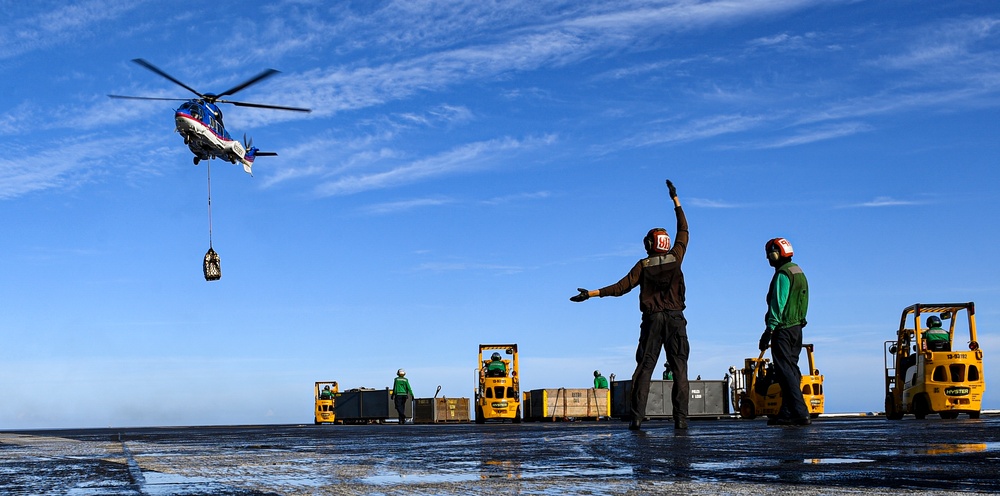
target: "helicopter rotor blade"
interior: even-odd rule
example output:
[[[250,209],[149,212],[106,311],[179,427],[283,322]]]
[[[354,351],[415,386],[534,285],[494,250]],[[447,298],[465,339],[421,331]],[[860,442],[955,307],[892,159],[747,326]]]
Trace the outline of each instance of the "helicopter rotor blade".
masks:
[[[312,109],[305,108],[273,105],[252,103],[224,100],[215,100],[216,103],[225,103],[232,104],[236,106],[247,107],[293,111],[310,113]]]
[[[147,61],[140,58],[131,60],[134,62],[163,77],[195,94],[201,98],[205,98],[205,95],[204,95],[183,83]]]
[[[112,98],[122,99],[145,100],[175,101],[187,101],[192,100],[187,98],[171,98],[151,97],[133,96],[117,95],[109,94],[108,96]]]
[[[254,77],[224,92],[214,95],[217,97],[231,95],[249,86],[257,83],[280,72],[274,69],[267,69]]]
[[[255,153],[255,156],[259,157],[264,156],[277,156],[277,152],[263,152],[259,151]]]

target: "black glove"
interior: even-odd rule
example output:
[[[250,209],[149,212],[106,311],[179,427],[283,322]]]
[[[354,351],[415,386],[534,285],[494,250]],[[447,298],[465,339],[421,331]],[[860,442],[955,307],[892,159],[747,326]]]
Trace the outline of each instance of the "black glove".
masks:
[[[759,350],[763,352],[768,348],[771,338],[771,331],[766,329],[765,329],[761,336],[759,343]]]
[[[590,297],[589,295],[589,291],[583,288],[578,288],[579,294],[573,296],[569,299],[574,302],[581,302],[586,300]]]
[[[675,187],[669,179],[665,181],[669,191],[669,193],[671,198],[676,198],[677,196],[677,192]]]

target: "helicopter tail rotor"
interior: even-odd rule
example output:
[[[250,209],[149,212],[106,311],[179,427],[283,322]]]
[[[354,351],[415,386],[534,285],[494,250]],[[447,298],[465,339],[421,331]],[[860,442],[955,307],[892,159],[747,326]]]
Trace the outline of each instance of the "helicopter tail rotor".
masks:
[[[249,156],[253,157],[266,156],[277,156],[277,153],[273,152],[264,152],[253,146],[253,137],[248,138],[244,132],[243,139],[244,148]]]

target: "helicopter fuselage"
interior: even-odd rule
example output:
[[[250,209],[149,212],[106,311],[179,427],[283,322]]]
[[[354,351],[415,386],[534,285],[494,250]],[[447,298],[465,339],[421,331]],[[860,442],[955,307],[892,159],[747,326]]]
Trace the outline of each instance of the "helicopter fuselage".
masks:
[[[196,165],[199,161],[220,158],[235,164],[239,163],[243,165],[245,172],[252,175],[252,167],[255,157],[253,153],[248,151],[238,140],[233,140],[224,127],[221,111],[216,105],[198,100],[189,100],[176,109],[175,114],[176,131],[183,137],[185,143],[194,155]]]

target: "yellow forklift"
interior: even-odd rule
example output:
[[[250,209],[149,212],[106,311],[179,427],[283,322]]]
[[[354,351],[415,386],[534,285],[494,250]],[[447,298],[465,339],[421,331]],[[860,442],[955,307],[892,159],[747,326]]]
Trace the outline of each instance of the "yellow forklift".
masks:
[[[514,423],[521,423],[521,399],[519,383],[518,353],[516,344],[480,344],[478,366],[476,370],[477,386],[475,393],[475,423],[481,424],[488,420],[510,420]]]
[[[746,358],[742,372],[745,388],[738,396],[739,400],[738,406],[741,418],[750,419],[765,415],[771,418],[777,416],[781,406],[781,387],[776,381],[771,360],[764,357],[764,351],[756,358]],[[811,417],[815,418],[824,412],[823,377],[815,365],[813,344],[803,344],[803,349],[807,352],[808,364],[808,371],[803,371],[800,384],[804,401]]]
[[[885,372],[885,412],[887,419],[898,420],[911,413],[918,419],[925,419],[929,414],[938,413],[942,419],[953,419],[963,412],[973,419],[980,418],[982,396],[985,391],[985,375],[983,371],[983,353],[977,340],[974,303],[916,304],[906,307],[902,313],[896,339],[884,342]],[[939,333],[947,332],[947,340],[928,339],[937,328],[931,329],[928,324],[941,322]],[[968,332],[968,342],[962,345],[960,336]]]
[[[335,423],[335,400],[339,392],[339,387],[337,381],[321,381],[314,384],[314,400],[315,404],[314,419],[314,424]]]

